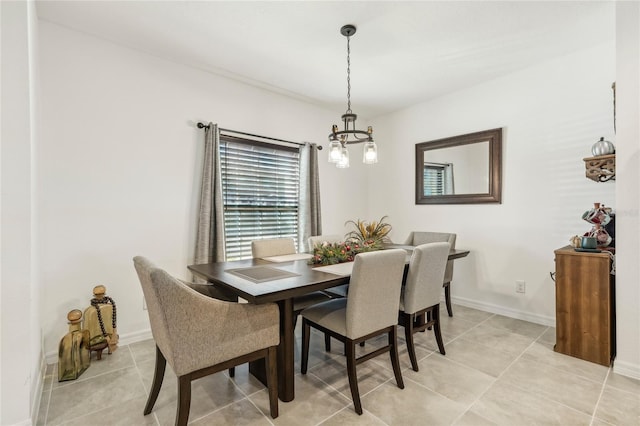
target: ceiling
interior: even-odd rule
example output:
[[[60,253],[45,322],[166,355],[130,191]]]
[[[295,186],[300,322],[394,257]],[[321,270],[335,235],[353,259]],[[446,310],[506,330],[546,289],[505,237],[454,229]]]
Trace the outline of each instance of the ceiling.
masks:
[[[354,24],[358,31],[351,39],[351,98],[353,112],[369,117],[390,112],[488,80],[573,51],[615,39],[615,1],[501,1],[291,1],[55,1],[43,0],[36,3],[38,18],[147,53],[343,112],[346,108],[346,38],[338,32],[344,24]]]

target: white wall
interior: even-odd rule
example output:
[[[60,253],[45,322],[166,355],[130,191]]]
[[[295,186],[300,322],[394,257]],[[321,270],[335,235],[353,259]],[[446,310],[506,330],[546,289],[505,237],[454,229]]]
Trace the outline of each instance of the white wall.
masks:
[[[137,254],[145,255],[175,275],[187,277],[186,265],[192,263],[198,188],[195,175],[200,173],[203,132],[194,126],[197,121],[216,121],[221,127],[290,140],[325,143],[331,124],[340,117],[341,111],[327,111],[298,101],[131,50],[48,23],[40,22],[43,117],[40,174],[40,258],[47,302],[43,312],[46,352],[51,353],[66,330],[66,314],[70,309],[88,307],[94,285],[104,284],[118,306],[118,330],[124,339],[149,328],[147,314],[142,309],[142,294],[131,260]],[[326,149],[321,152],[320,166],[324,231],[341,233],[345,219],[366,213],[366,175],[358,164],[347,170],[339,170],[326,163]]]
[[[617,140],[616,171],[617,175],[616,196],[618,203],[618,217],[616,225],[620,231],[618,244],[616,289],[617,311],[617,356],[613,371],[640,379],[640,312],[638,308],[640,304],[640,225],[639,221],[640,205],[640,118],[640,4],[636,2],[618,2],[616,6],[616,25],[617,69],[616,73],[617,105]]]
[[[583,158],[591,156],[590,147],[602,136],[615,143],[611,84],[615,79],[615,45],[605,44],[538,65],[499,79],[445,96],[372,121],[378,132],[380,162],[376,171],[369,174],[370,181],[369,206],[374,216],[387,214],[393,227],[392,240],[402,242],[411,230],[457,232],[457,247],[472,250],[467,258],[456,261],[451,295],[459,302],[546,324],[553,324],[555,316],[555,289],[549,273],[554,270],[554,250],[568,244],[569,236],[586,232],[590,227],[580,216],[596,202],[616,207],[615,183],[597,183],[586,179]],[[414,205],[414,147],[416,143],[490,129],[503,127],[503,204],[454,205]],[[515,280],[526,280],[526,294],[515,293]],[[608,31],[606,25],[598,31]]]
[[[36,31],[34,2],[3,2],[0,6],[1,24],[1,85],[2,89],[0,154],[0,248],[0,425],[31,424],[30,414],[37,410],[42,382],[39,374],[41,362],[40,319],[40,288],[37,276],[37,258],[35,252],[37,233],[35,218],[37,214],[35,199],[37,195],[34,176],[36,172],[37,109],[35,75],[37,71],[33,44]]]

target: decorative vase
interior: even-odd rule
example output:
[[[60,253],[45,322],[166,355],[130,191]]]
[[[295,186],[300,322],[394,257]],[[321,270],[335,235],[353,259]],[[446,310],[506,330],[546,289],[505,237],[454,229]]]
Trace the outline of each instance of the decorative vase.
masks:
[[[91,306],[84,311],[85,320],[84,324],[90,335],[89,349],[96,352],[97,359],[101,360],[102,352],[106,347],[109,354],[113,353],[117,348],[119,337],[117,333],[116,310],[116,305],[114,300],[106,295],[106,289],[104,285],[99,285],[93,288],[94,298],[91,299]]]
[[[599,156],[613,154],[615,153],[615,146],[609,141],[604,140],[604,137],[601,137],[599,141],[594,144],[591,149],[593,156]]]
[[[59,345],[58,378],[59,382],[77,379],[90,365],[90,351],[88,350],[89,340],[89,334],[87,330],[81,330],[80,324],[82,317],[82,311],[75,309],[68,313],[67,318],[69,322],[69,331],[61,340]]]

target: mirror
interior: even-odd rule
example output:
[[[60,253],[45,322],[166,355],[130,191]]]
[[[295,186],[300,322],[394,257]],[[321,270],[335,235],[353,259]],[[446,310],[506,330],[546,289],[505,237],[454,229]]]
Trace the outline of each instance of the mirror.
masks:
[[[501,168],[502,128],[473,133],[425,142],[416,144],[416,204],[461,204],[484,203],[501,203]]]

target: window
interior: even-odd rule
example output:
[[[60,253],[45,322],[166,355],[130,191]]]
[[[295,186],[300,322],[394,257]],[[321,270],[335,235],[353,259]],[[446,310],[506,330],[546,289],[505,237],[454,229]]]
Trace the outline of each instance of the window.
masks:
[[[423,181],[424,195],[443,195],[444,185],[444,167],[439,165],[429,164],[425,164],[424,168]]]
[[[299,156],[298,149],[221,135],[220,151],[224,212],[226,257],[228,261],[251,258],[251,240],[266,238],[291,237],[297,242],[298,228]]]
[[[453,186],[453,165],[449,163],[424,163],[423,184],[424,196],[433,195],[446,195],[454,193]]]

